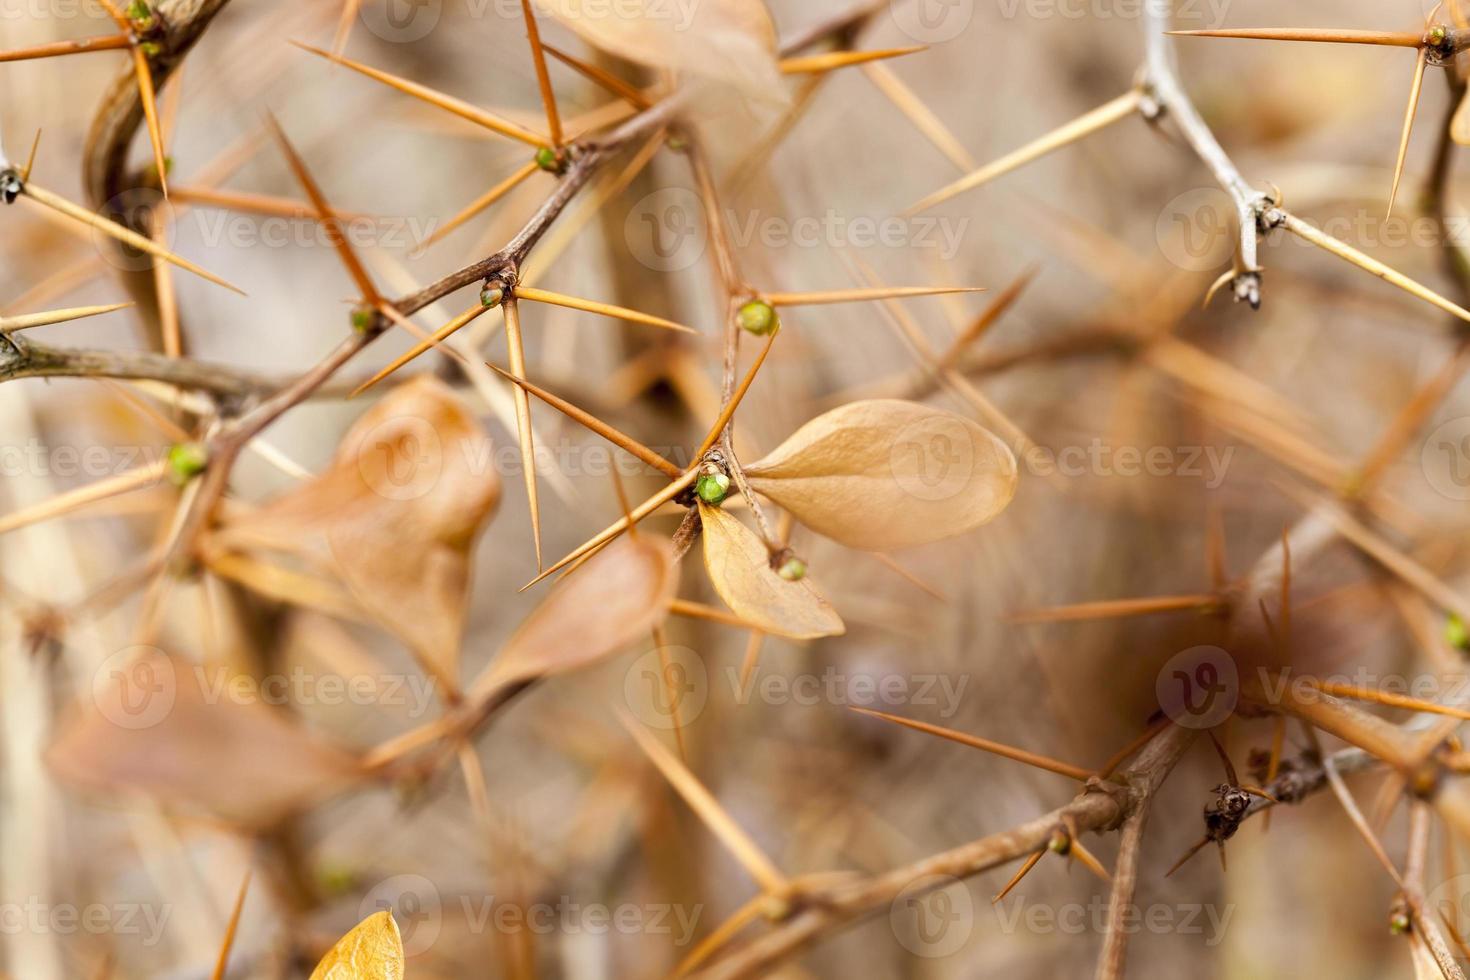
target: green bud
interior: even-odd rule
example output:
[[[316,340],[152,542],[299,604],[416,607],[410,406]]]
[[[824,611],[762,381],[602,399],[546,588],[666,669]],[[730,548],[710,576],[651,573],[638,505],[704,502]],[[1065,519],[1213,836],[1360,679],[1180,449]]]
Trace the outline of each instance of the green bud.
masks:
[[[143,21],[148,19],[152,16],[152,12],[146,0],[132,0],[126,10],[126,17],[131,20],[136,21]]]
[[[754,300],[742,305],[737,314],[737,319],[741,328],[757,336],[769,335],[780,328],[780,319],[775,309],[768,303],[762,300]]]
[[[703,474],[696,483],[696,493],[701,500],[713,506],[719,505],[727,497],[731,481],[727,475],[717,472]]]
[[[807,566],[800,558],[792,557],[783,563],[778,571],[778,575],[785,580],[793,582],[802,580],[807,574]]]
[[[208,462],[207,450],[202,444],[190,442],[173,445],[168,451],[167,460],[169,477],[174,484],[181,487],[185,485],[196,476],[203,472]]]
[[[504,292],[501,287],[487,285],[481,290],[480,297],[480,301],[484,307],[493,308],[499,306],[503,300],[504,296]]]
[[[375,317],[373,309],[365,307],[360,307],[353,310],[351,317],[351,323],[354,330],[359,333],[366,333],[373,324]]]
[[[1059,855],[1066,855],[1070,853],[1071,847],[1071,838],[1065,831],[1058,829],[1052,833],[1048,842],[1048,850]]]
[[[667,147],[672,151],[677,152],[683,152],[688,149],[689,143],[687,138],[681,134],[675,134],[669,136],[666,142]]]
[[[1390,919],[1390,930],[1395,935],[1405,935],[1410,931],[1411,925],[1411,921],[1407,913],[1401,912],[1395,912]]]
[[[538,167],[544,171],[559,174],[565,170],[565,156],[551,147],[540,147],[535,154],[535,161]]]
[[[1437,25],[1429,31],[1428,39],[1431,46],[1441,46],[1448,40],[1448,29],[1442,25]]]
[[[1446,621],[1445,634],[1446,641],[1455,648],[1464,651],[1470,651],[1470,630],[1464,620],[1455,614],[1450,614]]]
[[[142,41],[139,46],[142,51],[147,57],[152,58],[159,56],[162,52],[162,46],[158,42],[152,41]]]

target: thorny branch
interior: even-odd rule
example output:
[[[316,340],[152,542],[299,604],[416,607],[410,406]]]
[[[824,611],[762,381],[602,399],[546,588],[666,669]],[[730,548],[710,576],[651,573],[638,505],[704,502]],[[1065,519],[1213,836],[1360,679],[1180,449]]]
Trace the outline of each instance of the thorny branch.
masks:
[[[1257,309],[1261,301],[1261,271],[1257,261],[1258,216],[1269,202],[1268,196],[1247,183],[1201,116],[1179,81],[1173,42],[1165,33],[1169,28],[1173,4],[1151,0],[1142,4],[1145,53],[1143,85],[1147,99],[1142,110],[1151,120],[1165,114],[1172,118],[1197,156],[1209,167],[1220,186],[1231,197],[1237,212],[1238,244],[1232,288],[1236,301],[1245,300]]]

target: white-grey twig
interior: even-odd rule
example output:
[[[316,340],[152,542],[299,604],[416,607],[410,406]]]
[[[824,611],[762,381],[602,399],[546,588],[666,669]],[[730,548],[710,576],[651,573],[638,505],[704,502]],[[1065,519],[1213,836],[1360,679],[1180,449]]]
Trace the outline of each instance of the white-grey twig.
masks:
[[[1237,214],[1239,236],[1234,274],[1231,283],[1234,297],[1258,308],[1261,300],[1261,270],[1257,263],[1258,216],[1270,197],[1247,183],[1199,113],[1179,80],[1172,41],[1165,33],[1170,28],[1173,6],[1172,0],[1144,0],[1142,22],[1145,38],[1144,92],[1152,105],[1145,104],[1145,115],[1155,119],[1164,114],[1171,117],[1194,152],[1211,170],[1217,183],[1232,198]]]

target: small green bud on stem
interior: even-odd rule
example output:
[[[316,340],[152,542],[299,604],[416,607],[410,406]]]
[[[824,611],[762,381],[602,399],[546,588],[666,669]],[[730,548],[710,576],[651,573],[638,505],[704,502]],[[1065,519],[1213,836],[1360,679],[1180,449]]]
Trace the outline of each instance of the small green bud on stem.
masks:
[[[731,479],[711,464],[699,478],[695,487],[697,496],[706,503],[712,506],[719,506],[728,495]]]
[[[806,576],[808,569],[806,563],[798,557],[790,556],[779,567],[778,576],[787,581],[794,582],[800,581]]]
[[[741,328],[756,336],[766,336],[779,329],[781,324],[779,316],[774,308],[767,302],[757,299],[746,303],[737,311],[737,320]]]
[[[208,451],[202,444],[191,442],[173,445],[168,451],[167,456],[168,472],[171,482],[181,487],[204,471],[208,463]]]
[[[501,286],[487,283],[482,289],[480,293],[480,301],[482,305],[488,308],[493,308],[499,306],[502,302],[504,298],[504,291]]]
[[[359,333],[366,333],[374,323],[375,317],[375,311],[368,307],[358,307],[351,313],[351,322],[353,330]]]
[[[534,158],[538,167],[544,171],[558,175],[565,173],[568,161],[565,152],[549,147],[541,147],[536,153]]]
[[[1462,651],[1470,651],[1470,630],[1464,620],[1457,615],[1452,613],[1448,616],[1445,626],[1445,639],[1453,647]]]

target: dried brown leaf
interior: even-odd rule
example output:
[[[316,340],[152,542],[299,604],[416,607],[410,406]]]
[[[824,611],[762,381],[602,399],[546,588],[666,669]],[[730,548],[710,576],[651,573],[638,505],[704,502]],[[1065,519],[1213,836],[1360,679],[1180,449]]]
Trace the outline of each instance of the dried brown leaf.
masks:
[[[586,667],[645,637],[667,617],[678,584],[677,566],[670,541],[645,534],[615,541],[571,575],[562,579],[508,640],[500,655],[473,687],[476,700],[508,686]]]
[[[804,525],[847,546],[866,550],[885,551],[915,546],[963,534],[988,522],[1004,510],[1015,493],[1019,473],[1014,455],[1000,439],[970,419],[915,403],[892,399],[853,402],[808,422],[769,456],[745,468],[751,487],[791,512]]]
[[[172,658],[153,648],[137,647],[95,678],[92,704],[67,723],[46,756],[51,770],[62,780],[80,788],[110,795],[141,793],[187,813],[252,828],[265,827],[351,782],[362,771],[353,756],[317,739],[254,694],[246,679],[227,672]]]
[[[385,627],[403,639],[441,682],[457,687],[458,658],[469,584],[470,552],[475,536],[493,514],[500,498],[500,482],[493,469],[491,443],[460,399],[441,382],[425,377],[399,387],[361,417],[348,432],[328,469],[316,478],[224,528],[215,545],[235,549],[263,548],[323,557],[355,599]]]
[[[769,551],[759,537],[733,516],[718,508],[701,503],[699,508],[702,519],[705,563],[711,581],[720,597],[738,616],[766,632],[798,639],[808,639],[845,633],[845,626],[836,612],[807,577],[793,582],[783,578],[771,567]]]

